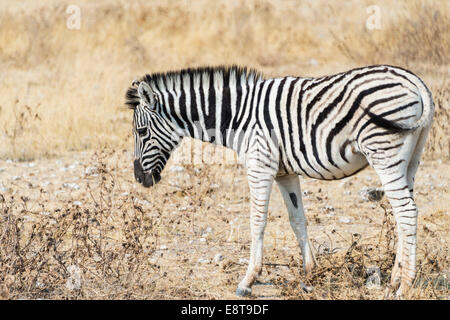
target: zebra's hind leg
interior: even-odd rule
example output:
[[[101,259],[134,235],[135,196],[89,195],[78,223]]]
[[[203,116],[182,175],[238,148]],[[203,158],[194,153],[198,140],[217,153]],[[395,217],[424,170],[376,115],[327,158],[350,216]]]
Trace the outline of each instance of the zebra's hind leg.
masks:
[[[398,239],[397,252],[395,261],[391,276],[391,288],[394,289],[398,287],[397,296],[403,296],[412,284],[415,276],[417,233],[417,207],[414,201],[412,192],[410,191],[412,178],[408,176],[408,172],[411,174],[410,163],[414,156],[418,140],[417,132],[403,136],[401,143],[393,143],[393,147],[386,153],[387,148],[383,148],[368,155],[368,159],[377,173],[380,179],[387,197],[392,207],[397,227]],[[414,174],[417,168],[414,168]]]
[[[262,168],[247,169],[248,182],[250,191],[250,200],[251,204],[250,215],[251,243],[251,250],[249,264],[245,276],[239,284],[235,295],[244,296],[251,294],[251,287],[262,270],[263,242],[264,232],[267,220],[267,215],[269,200],[274,178],[272,174],[265,173]]]
[[[304,212],[301,194],[299,179],[298,175],[284,175],[276,178],[276,180],[288,211],[290,223],[295,234],[300,247],[303,259],[303,269],[308,273],[315,267],[316,261],[310,245],[307,233],[307,221]]]
[[[417,132],[418,136],[417,142],[412,154],[408,167],[408,173],[407,171],[409,189],[413,197],[414,187],[414,181],[415,177],[420,161],[421,156],[430,130],[430,126],[424,128]]]

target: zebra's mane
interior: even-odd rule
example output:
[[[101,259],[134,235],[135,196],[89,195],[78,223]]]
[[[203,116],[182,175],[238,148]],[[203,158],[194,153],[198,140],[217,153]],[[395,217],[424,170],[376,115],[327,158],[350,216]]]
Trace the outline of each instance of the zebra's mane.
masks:
[[[156,84],[164,83],[164,87],[173,87],[173,84],[181,79],[185,76],[193,77],[201,80],[206,78],[208,79],[212,78],[215,74],[222,74],[223,86],[228,86],[231,81],[236,81],[239,79],[243,80],[248,83],[253,83],[264,78],[263,74],[258,70],[241,66],[234,65],[230,66],[203,67],[195,68],[190,68],[181,70],[162,73],[147,74],[138,81],[144,81],[154,89]],[[126,100],[125,104],[131,109],[135,110],[139,102],[139,98],[136,85],[128,88],[126,95]]]

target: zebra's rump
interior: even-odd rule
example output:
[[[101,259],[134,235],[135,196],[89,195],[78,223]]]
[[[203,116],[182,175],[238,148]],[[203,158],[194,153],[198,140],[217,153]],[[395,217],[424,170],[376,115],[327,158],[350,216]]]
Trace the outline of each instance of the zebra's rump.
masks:
[[[398,144],[398,137],[430,123],[433,115],[433,105],[430,92],[419,78],[408,71],[393,66],[371,66],[321,78],[310,79],[294,78],[286,81],[291,89],[292,98],[285,105],[285,110],[281,110],[276,117],[277,122],[272,125],[281,144],[280,151],[280,160],[283,171],[326,180],[339,179],[356,173],[367,165],[365,147],[368,142],[381,144],[377,148],[394,149]]]

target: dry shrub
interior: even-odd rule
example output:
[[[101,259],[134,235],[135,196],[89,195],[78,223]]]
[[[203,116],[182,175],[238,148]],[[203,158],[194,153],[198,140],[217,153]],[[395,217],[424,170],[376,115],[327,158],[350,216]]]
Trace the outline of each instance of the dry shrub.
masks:
[[[42,298],[60,299],[91,298],[111,298],[122,299],[143,298],[143,289],[152,290],[152,276],[159,273],[159,266],[149,262],[147,257],[155,251],[154,235],[158,222],[149,217],[131,195],[124,197],[119,201],[110,196],[116,184],[110,168],[105,165],[104,155],[98,155],[97,165],[99,170],[98,185],[93,190],[89,189],[92,203],[86,206],[75,203],[65,203],[60,209],[38,214],[27,209],[27,198],[16,199],[13,195],[1,198],[0,273],[0,282],[3,286],[3,297],[12,299],[23,298],[29,299]],[[42,203],[42,208],[46,211],[46,204]],[[152,235],[153,242],[149,240]]]
[[[317,255],[318,268],[308,275],[303,274],[301,265],[293,259],[289,265],[291,271],[295,276],[294,280],[283,277],[278,278],[277,282],[282,285],[281,295],[286,298],[293,299],[369,299],[392,298],[392,292],[389,287],[390,276],[395,258],[395,246],[396,242],[395,223],[390,206],[386,200],[380,205],[384,212],[384,217],[379,234],[376,239],[364,239],[361,234],[340,235],[334,229],[331,234],[347,241],[347,245],[345,250],[330,247],[320,250],[321,254]],[[425,230],[427,237],[419,243],[418,248],[417,275],[412,287],[408,293],[407,299],[448,299],[450,291],[450,284],[448,280],[448,251],[444,248],[438,248],[429,246],[427,241],[431,231]],[[379,288],[371,288],[366,284],[369,276],[368,271],[374,267],[379,268],[381,277]],[[306,293],[303,289],[303,283],[314,288],[311,293]]]

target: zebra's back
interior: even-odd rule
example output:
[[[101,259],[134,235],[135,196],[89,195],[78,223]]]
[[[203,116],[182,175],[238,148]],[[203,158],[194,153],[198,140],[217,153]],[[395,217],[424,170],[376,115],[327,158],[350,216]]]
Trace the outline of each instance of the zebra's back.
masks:
[[[400,137],[407,132],[431,122],[433,111],[433,105],[430,92],[419,78],[410,72],[396,67],[382,65],[360,68],[329,76],[318,78],[300,78],[290,77],[266,80],[261,84],[265,97],[260,101],[263,111],[259,113],[259,120],[270,134],[275,137],[279,145],[280,163],[280,174],[293,173],[325,180],[338,179],[354,174],[367,166],[367,155],[376,150],[382,148],[396,152],[394,146],[400,144]]]

